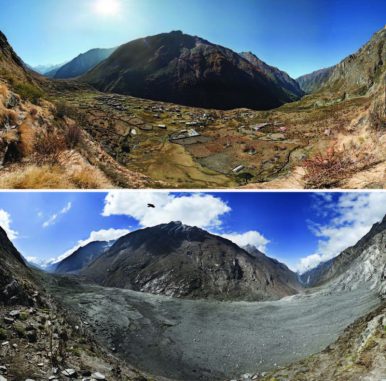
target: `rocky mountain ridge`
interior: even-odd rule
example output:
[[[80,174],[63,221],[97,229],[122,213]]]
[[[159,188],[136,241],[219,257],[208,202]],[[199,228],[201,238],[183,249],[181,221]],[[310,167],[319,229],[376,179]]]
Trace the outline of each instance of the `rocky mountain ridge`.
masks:
[[[299,97],[295,94],[285,91],[264,72],[236,53],[224,47],[213,44],[201,38],[184,34],[179,31],[175,31],[132,41],[118,48],[109,58],[81,78],[103,92],[112,92],[144,98],[198,107],[225,109],[231,109],[243,107],[255,109],[271,109]]]
[[[259,59],[256,55],[251,52],[243,52],[239,54],[257,68],[261,72],[263,73],[274,82],[288,94],[293,100],[297,100],[302,97],[304,93],[299,84],[296,80],[292,78],[285,72],[275,67],[271,66],[267,64],[263,61]]]
[[[199,228],[186,226],[178,222],[173,222],[131,233],[121,238],[105,253],[83,270],[80,274],[104,286],[132,289],[132,290],[177,297],[252,300],[274,299],[297,293],[301,288],[294,274],[284,266],[265,257],[257,258],[226,239],[211,234]]]
[[[386,285],[384,281],[386,278],[386,252],[385,248],[386,230],[386,215],[382,221],[373,225],[370,231],[353,246],[346,249],[338,256],[327,262],[322,263],[314,269],[308,271],[300,276],[303,283],[310,287],[326,285],[334,289],[354,289],[366,283],[371,285],[370,287],[378,288],[383,295],[386,290]]]

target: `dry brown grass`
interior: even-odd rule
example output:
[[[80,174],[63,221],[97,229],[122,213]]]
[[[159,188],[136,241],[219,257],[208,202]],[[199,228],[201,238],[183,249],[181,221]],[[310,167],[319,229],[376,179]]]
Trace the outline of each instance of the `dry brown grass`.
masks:
[[[0,136],[0,140],[7,144],[15,143],[18,142],[19,136],[16,130],[11,130],[3,132]]]
[[[17,125],[18,121],[18,116],[16,112],[12,110],[11,110],[6,109],[1,112],[0,113],[0,124],[8,124],[13,126]]]
[[[0,188],[5,189],[70,189],[74,187],[72,183],[69,181],[64,172],[59,166],[43,165],[44,166],[31,165],[31,166],[20,168],[9,173],[2,174],[0,178]]]
[[[8,90],[7,86],[3,85],[5,84],[0,84],[0,97],[4,100],[8,98],[9,91]]]
[[[78,171],[71,175],[71,179],[74,184],[77,188],[84,189],[93,189],[110,188],[111,186],[105,177],[97,170],[91,167],[83,168],[79,171]]]
[[[20,141],[19,148],[21,153],[23,157],[29,156],[29,155],[33,154],[35,146],[35,131],[31,125],[27,122],[25,122],[19,127]]]

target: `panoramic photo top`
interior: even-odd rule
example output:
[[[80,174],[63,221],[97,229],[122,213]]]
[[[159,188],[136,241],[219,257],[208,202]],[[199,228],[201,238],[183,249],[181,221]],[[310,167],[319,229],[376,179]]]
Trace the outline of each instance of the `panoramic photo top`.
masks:
[[[0,0],[0,189],[141,189],[386,189],[386,108],[385,89],[386,67],[386,2],[382,0],[186,0],[182,2],[178,0]]]

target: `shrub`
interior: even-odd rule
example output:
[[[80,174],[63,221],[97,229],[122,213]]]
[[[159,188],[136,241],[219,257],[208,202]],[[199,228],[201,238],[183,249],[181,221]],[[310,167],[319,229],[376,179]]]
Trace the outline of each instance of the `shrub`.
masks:
[[[337,153],[334,147],[330,147],[325,154],[319,153],[309,160],[305,161],[305,166],[307,173],[306,177],[308,186],[311,188],[321,188],[334,186],[347,172],[347,168],[351,167],[351,161],[348,159],[343,157],[342,153]]]
[[[243,172],[245,173],[238,174],[236,177],[236,179],[239,184],[243,184],[247,185],[254,177],[253,175],[247,172]]]
[[[51,129],[42,130],[36,137],[34,145],[35,152],[45,161],[50,162],[57,162],[58,156],[61,152],[65,151],[67,147],[63,134],[60,134],[57,130],[50,128]]]
[[[310,159],[306,160],[304,165],[306,170],[306,187],[313,189],[318,189],[334,187],[338,185],[340,181],[348,177],[354,173],[367,167],[376,162],[372,147],[362,145],[360,149],[346,149],[338,152],[333,144],[324,154],[319,153]]]
[[[6,340],[8,336],[7,332],[8,331],[3,328],[0,328],[0,340]]]
[[[31,84],[27,83],[22,83],[18,82],[14,87],[15,91],[16,92],[20,95],[22,99],[27,100],[34,104],[37,104],[44,94],[42,90],[39,88]]]
[[[19,337],[24,337],[25,335],[25,328],[24,324],[19,322],[15,322],[13,325],[13,327],[15,331]]]
[[[21,313],[20,311],[19,319],[23,321],[27,320],[29,316],[29,315],[26,311],[22,311]]]
[[[70,118],[73,112],[72,108],[65,102],[60,102],[56,103],[56,116],[59,118],[63,118],[66,116]]]
[[[82,136],[82,132],[80,128],[76,125],[70,125],[72,126],[68,126],[64,133],[64,138],[67,148],[72,149],[73,149],[79,145],[81,141]]]

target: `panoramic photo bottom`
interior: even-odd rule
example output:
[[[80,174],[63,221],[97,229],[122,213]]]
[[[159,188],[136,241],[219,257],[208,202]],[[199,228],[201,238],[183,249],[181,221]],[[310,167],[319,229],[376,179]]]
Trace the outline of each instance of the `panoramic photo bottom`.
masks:
[[[298,380],[382,380],[386,378],[386,249],[386,192],[338,193],[192,193],[111,191],[94,193],[63,192],[59,193],[32,192],[0,193],[0,381],[67,380],[159,380],[163,381]]]

